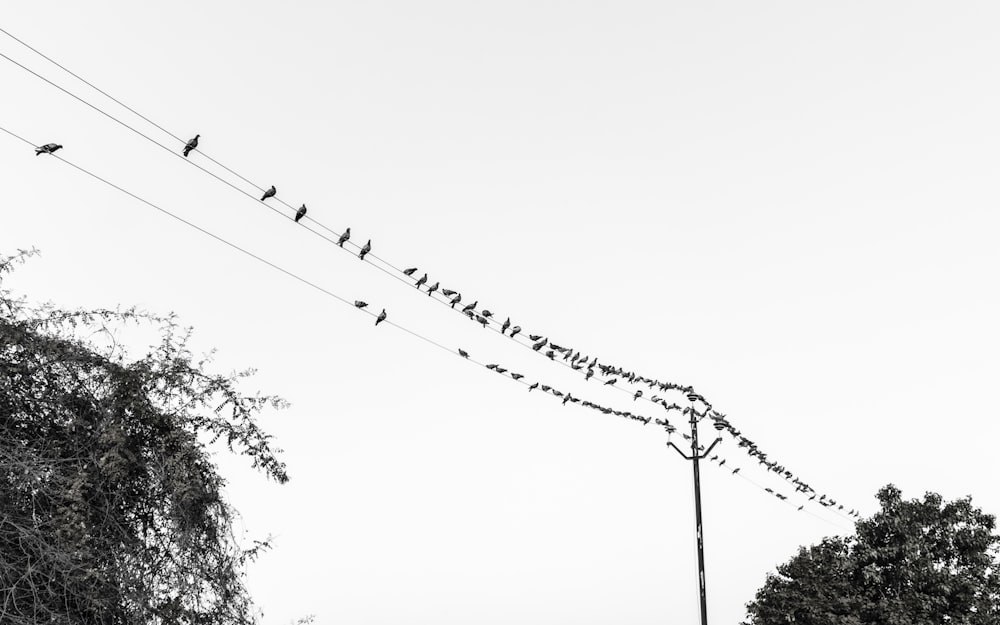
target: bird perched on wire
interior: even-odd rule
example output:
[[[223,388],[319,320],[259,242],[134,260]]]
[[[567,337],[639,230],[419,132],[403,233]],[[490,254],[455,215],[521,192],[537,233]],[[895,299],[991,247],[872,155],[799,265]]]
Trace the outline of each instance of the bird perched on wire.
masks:
[[[453,290],[449,289],[445,288],[447,289],[442,289],[441,292],[444,296],[449,297],[449,298],[457,294],[457,292]]]
[[[188,157],[191,151],[197,148],[199,140],[200,134],[196,134],[195,137],[188,141],[185,146],[183,150],[183,156]]]
[[[547,344],[547,339],[543,339],[533,345],[532,344],[532,349],[536,351],[538,351]],[[535,340],[537,339],[533,339],[531,340]]]
[[[506,330],[511,326],[510,318],[509,317],[503,322],[501,330],[501,334],[505,334]]]
[[[418,269],[417,267],[414,267],[406,269],[401,272],[408,276],[412,276]]]
[[[482,311],[482,315],[485,317],[489,318],[493,316],[493,313],[490,311],[485,309]]]
[[[261,201],[265,201],[269,198],[276,196],[276,188],[273,184],[268,190],[266,190],[261,198]]]
[[[418,279],[415,285],[418,289],[424,284],[428,281],[428,276],[425,272],[422,277]]]
[[[428,296],[431,296],[431,294],[439,289],[440,284],[441,283],[437,282],[436,283],[428,288],[427,292]]]
[[[519,380],[523,378],[524,376],[523,374],[515,373],[511,373],[511,377],[515,380]]]
[[[618,379],[617,378],[613,378],[604,382],[604,385],[613,385],[617,383]]]
[[[592,369],[588,369],[585,377],[585,381],[588,381],[592,376],[593,378],[594,372],[592,368],[591,368]]]
[[[297,223],[306,215],[307,211],[306,205],[304,203],[296,212],[294,219],[295,222]]]
[[[372,249],[371,242],[370,238],[362,248],[359,253],[359,258],[363,261],[365,257]]]
[[[634,395],[633,398],[634,402],[636,400],[643,395],[643,391],[641,390],[637,390]]]
[[[349,226],[339,238],[337,244],[343,248],[344,243],[350,239],[351,235],[351,230]]]
[[[451,306],[454,310],[455,305],[460,302],[461,302],[461,294],[456,294],[456,295],[450,302]]]
[[[469,353],[464,350],[460,347],[458,350],[459,355],[464,358],[469,358]]]
[[[529,386],[528,390],[529,392],[533,390],[539,386],[539,384],[540,383],[536,382]]]
[[[521,327],[519,326],[514,326],[511,330],[510,338],[512,338],[516,335],[521,332]]]
[[[481,315],[476,315],[476,321],[481,324],[484,328],[486,327],[488,323],[488,319],[485,317]],[[473,311],[469,311],[470,313]]]
[[[36,156],[44,153],[51,154],[58,150],[63,148],[61,144],[49,143],[42,146],[35,148],[35,152]]]
[[[380,323],[386,320],[387,316],[387,314],[384,308],[383,308],[381,313],[378,316],[375,323],[376,326]]]
[[[369,305],[365,302],[360,300],[356,300],[354,303],[355,307],[362,309],[364,308]]]
[[[474,302],[465,306],[462,310],[462,312],[468,312],[473,311],[476,307],[478,303],[478,301],[474,301]]]
[[[540,335],[529,334],[529,338],[533,341],[537,341],[541,339],[543,337]]]

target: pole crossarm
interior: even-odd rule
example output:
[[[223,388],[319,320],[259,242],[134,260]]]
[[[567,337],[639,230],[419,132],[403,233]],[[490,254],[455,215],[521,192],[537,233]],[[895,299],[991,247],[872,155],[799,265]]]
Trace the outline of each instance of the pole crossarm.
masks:
[[[722,437],[718,437],[704,452],[697,456],[699,460],[706,458],[715,446],[722,441]],[[671,441],[668,441],[668,445],[672,447],[683,457],[688,460],[694,460],[694,455],[690,456],[686,454]]]

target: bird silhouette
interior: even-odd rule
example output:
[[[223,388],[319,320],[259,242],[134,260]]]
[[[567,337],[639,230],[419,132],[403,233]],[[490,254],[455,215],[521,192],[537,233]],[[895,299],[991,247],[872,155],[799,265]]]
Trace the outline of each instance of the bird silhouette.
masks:
[[[412,276],[418,269],[417,267],[414,267],[403,270],[403,273],[408,276]]]
[[[458,350],[459,355],[464,358],[469,358],[469,353],[464,350],[460,348]]]
[[[304,203],[297,211],[293,220],[297,223],[306,215],[307,211],[306,205]]]
[[[482,314],[485,317],[489,318],[493,316],[493,314],[491,311],[483,309]]]
[[[484,328],[488,325],[488,319],[485,317],[481,315],[476,315],[476,321],[481,324]]]
[[[521,332],[521,327],[519,326],[515,326],[511,329],[511,333],[509,336],[512,338],[516,335]]]
[[[618,379],[617,378],[613,378],[604,382],[604,385],[613,385],[617,383]]]
[[[733,476],[734,475],[738,473],[741,469],[741,467],[738,467],[732,471]]]
[[[476,307],[478,303],[478,301],[474,301],[474,302],[465,306],[462,311],[464,312],[473,311]]]
[[[370,238],[362,248],[359,253],[359,258],[363,261],[365,257],[372,249],[371,242]]]
[[[636,400],[643,395],[643,391],[641,390],[637,390],[634,395],[633,397],[634,401]]]
[[[536,382],[529,386],[528,390],[529,392],[533,390],[539,386],[539,384],[540,383]]]
[[[276,196],[276,187],[272,185],[267,191],[265,191],[260,201],[264,201],[270,198]]]
[[[499,366],[495,368],[496,372],[502,374],[507,372],[508,371],[506,368],[500,367]]]
[[[200,135],[201,134],[197,134],[196,136],[187,142],[184,148],[183,152],[183,156],[188,157],[190,152],[197,148]]]
[[[440,284],[441,283],[437,282],[435,284],[428,288],[427,293],[430,297],[432,293],[439,289]]]
[[[360,300],[356,300],[354,303],[355,306],[360,309],[365,307],[369,305],[365,302]]]
[[[542,385],[541,388],[544,392],[546,392],[550,391],[551,387],[546,385]]]
[[[516,380],[519,380],[523,378],[524,376],[523,374],[515,373],[511,373],[511,377]]]
[[[592,376],[593,378],[594,373],[593,369],[588,369],[585,377],[585,381],[589,380]]]
[[[485,365],[487,369],[494,370],[499,366],[496,364],[488,364],[486,365]]]
[[[537,335],[529,334],[529,338],[533,341],[539,341],[542,337],[541,335]]]
[[[538,342],[532,345],[532,349],[535,351],[540,351],[543,346],[544,348],[545,342],[541,341]]]
[[[474,312],[470,310],[462,311],[462,313],[470,319],[474,319],[475,318],[475,314]]]
[[[383,308],[381,313],[378,316],[375,323],[376,326],[383,321],[385,321],[387,317],[387,314],[384,308]]]
[[[503,323],[502,326],[501,330],[501,334],[505,334],[506,330],[510,327],[511,324],[509,316]]]
[[[425,272],[422,277],[418,279],[415,285],[418,289],[424,284],[428,281],[428,276]]]
[[[455,305],[460,302],[461,302],[461,294],[459,292],[450,302],[451,306],[454,310]]]
[[[442,289],[441,292],[444,296],[449,297],[451,297],[457,294],[457,292],[453,290],[449,289]]]
[[[569,401],[573,398],[572,397],[571,394],[567,394],[563,399],[562,404],[564,405]]]
[[[61,144],[49,143],[35,149],[36,156],[44,153],[51,154],[58,150],[63,148]]]
[[[351,230],[349,226],[340,236],[337,243],[339,246],[343,248],[345,242],[349,240],[351,236]]]
[[[719,464],[720,467],[725,465],[727,461],[726,459],[723,459]]]

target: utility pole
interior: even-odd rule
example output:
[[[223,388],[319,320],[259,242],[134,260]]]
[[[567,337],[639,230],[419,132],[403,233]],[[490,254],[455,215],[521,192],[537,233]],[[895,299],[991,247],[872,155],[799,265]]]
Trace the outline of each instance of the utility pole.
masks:
[[[701,625],[708,625],[707,614],[706,581],[704,557],[704,546],[701,502],[699,461],[705,458],[722,439],[718,437],[704,452],[700,452],[698,441],[698,432],[697,427],[699,415],[693,406],[687,409],[690,414],[691,438],[691,456],[686,454],[669,440],[668,444],[672,447],[685,459],[692,461],[693,471],[696,520],[696,531],[699,579]]]

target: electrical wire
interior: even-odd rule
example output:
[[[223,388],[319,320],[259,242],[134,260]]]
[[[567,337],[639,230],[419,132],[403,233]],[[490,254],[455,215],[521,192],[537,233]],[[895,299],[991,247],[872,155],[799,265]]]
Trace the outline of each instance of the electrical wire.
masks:
[[[219,181],[287,219],[293,218],[189,159],[88,101],[15,60],[0,52],[1,57],[94,110],[164,150],[196,167]],[[178,141],[186,144],[185,140],[165,128],[53,59],[0,27],[1,32],[87,85]],[[369,263],[389,276],[410,285],[399,267],[371,252],[369,256],[395,271],[395,274],[373,263]],[[198,153],[263,193],[263,188],[218,161],[199,148]],[[673,388],[690,395],[694,389],[688,386],[660,382],[651,378],[645,378],[650,381],[649,388],[660,385],[663,391]],[[339,238],[340,234],[307,214],[305,219]],[[307,227],[310,232],[330,243],[336,243],[319,232]],[[297,210],[293,205],[286,202],[281,197],[275,197],[277,201],[293,211]],[[435,294],[430,298],[442,304],[449,305],[449,299],[441,299]],[[551,358],[550,360],[573,370],[572,364]],[[533,342],[526,342],[521,338],[514,341],[525,347],[531,347]],[[632,395],[631,391],[613,385],[614,390]],[[487,318],[487,324],[501,325],[498,320]],[[618,371],[618,376],[625,371],[620,367],[609,367]],[[348,241],[347,245],[360,250],[360,246]],[[490,329],[502,334],[504,332],[491,326]],[[605,382],[608,380],[599,378],[598,381]],[[624,381],[633,381],[625,376]],[[643,397],[638,398],[658,403]]]
[[[281,273],[371,317],[376,317],[375,313],[364,308],[360,308],[353,302],[230,241],[134,193],[99,175],[56,154],[50,152],[48,155],[73,168],[189,227]],[[384,323],[440,349],[469,362],[489,370],[490,366],[443,344],[393,321],[385,319]],[[0,125],[1,131],[36,149],[40,146]],[[637,419],[646,423],[654,421],[658,424],[670,427],[665,420],[643,418]],[[529,382],[516,377],[503,375],[509,379],[525,386],[530,386]],[[585,402],[588,407],[604,408],[596,404]]]

